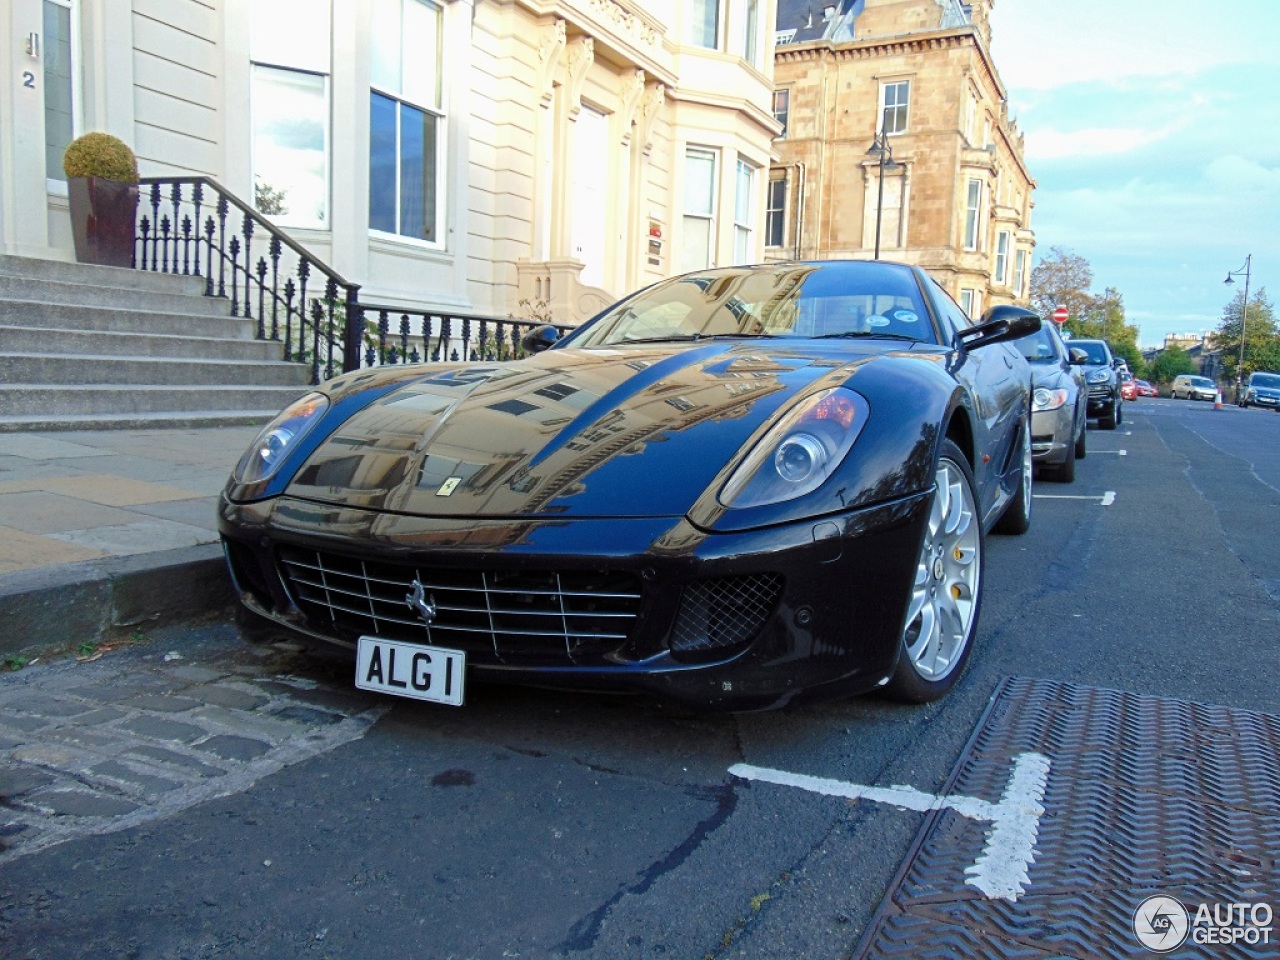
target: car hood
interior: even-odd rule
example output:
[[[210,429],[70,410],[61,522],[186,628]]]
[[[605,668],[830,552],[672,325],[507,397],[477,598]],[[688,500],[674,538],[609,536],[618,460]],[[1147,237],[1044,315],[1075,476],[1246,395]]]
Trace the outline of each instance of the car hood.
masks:
[[[341,421],[297,470],[286,491],[289,496],[406,514],[451,517],[567,517],[682,516],[709,486],[722,484],[741,455],[796,395],[843,383],[862,366],[889,352],[902,353],[904,345],[853,345],[833,361],[828,352],[767,348],[759,341],[672,347],[557,349],[512,363],[425,368],[421,376],[401,381]],[[335,393],[335,413],[345,407],[341,383]]]

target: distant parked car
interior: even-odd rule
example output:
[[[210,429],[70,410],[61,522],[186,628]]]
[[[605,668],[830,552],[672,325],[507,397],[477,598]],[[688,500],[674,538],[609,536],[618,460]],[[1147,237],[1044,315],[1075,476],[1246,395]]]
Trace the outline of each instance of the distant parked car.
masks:
[[[1082,367],[1088,386],[1088,416],[1097,418],[1102,429],[1114,430],[1123,418],[1119,376],[1113,365],[1113,356],[1106,340],[1072,339],[1067,343],[1071,363]]]
[[[1243,406],[1247,407],[1253,405],[1263,407],[1269,407],[1274,410],[1280,411],[1280,374],[1265,372],[1255,372],[1250,376],[1246,389]]]
[[[1121,383],[1121,393],[1122,399],[1131,401],[1136,399],[1137,395],[1136,384],[1136,380],[1131,374],[1121,371],[1120,375]]]
[[[1135,379],[1135,391],[1137,397],[1159,397],[1159,390],[1149,382],[1142,379]]]
[[[1173,381],[1171,393],[1174,399],[1202,400],[1215,401],[1217,394],[1217,387],[1213,380],[1203,376],[1189,375],[1180,375]]]
[[[1044,324],[1036,333],[1013,342],[1031,365],[1033,396],[1031,427],[1033,459],[1044,477],[1071,483],[1075,476],[1075,460],[1086,455],[1087,411],[1087,386],[1081,366],[1070,363],[1065,343],[1054,324]]]

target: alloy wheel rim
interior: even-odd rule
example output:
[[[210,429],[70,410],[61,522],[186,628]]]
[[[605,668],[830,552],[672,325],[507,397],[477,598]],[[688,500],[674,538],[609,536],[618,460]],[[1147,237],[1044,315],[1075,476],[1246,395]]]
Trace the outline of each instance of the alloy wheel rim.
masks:
[[[980,574],[981,537],[972,491],[960,467],[945,457],[939,462],[936,473],[936,490],[931,507],[911,594],[904,633],[905,654],[919,676],[931,681],[942,680],[954,670],[968,643],[976,614]]]

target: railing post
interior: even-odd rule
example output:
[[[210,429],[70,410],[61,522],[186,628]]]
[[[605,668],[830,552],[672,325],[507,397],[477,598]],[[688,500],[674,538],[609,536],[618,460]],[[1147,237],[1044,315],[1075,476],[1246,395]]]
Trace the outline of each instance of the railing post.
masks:
[[[346,325],[344,335],[343,373],[359,369],[361,365],[361,349],[364,337],[365,323],[363,312],[359,304],[359,285],[350,284],[346,287],[345,310]]]

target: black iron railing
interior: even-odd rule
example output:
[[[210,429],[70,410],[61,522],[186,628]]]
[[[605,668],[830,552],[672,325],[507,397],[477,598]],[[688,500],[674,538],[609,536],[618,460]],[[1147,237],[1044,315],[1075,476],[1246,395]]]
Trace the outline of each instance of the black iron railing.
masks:
[[[208,177],[143,177],[135,239],[134,264],[136,269],[203,278],[206,296],[228,299],[231,315],[256,321],[256,337],[281,342],[284,359],[309,365],[312,384],[369,365],[475,360],[506,360],[521,356],[520,336],[540,323],[526,320],[493,318],[432,309],[360,302],[360,284],[349,282],[252,207]]]

